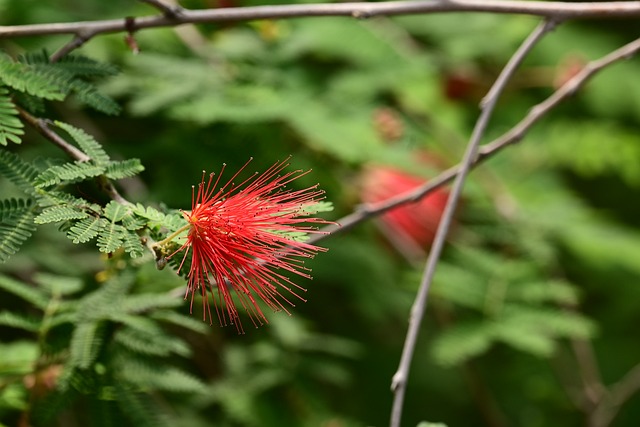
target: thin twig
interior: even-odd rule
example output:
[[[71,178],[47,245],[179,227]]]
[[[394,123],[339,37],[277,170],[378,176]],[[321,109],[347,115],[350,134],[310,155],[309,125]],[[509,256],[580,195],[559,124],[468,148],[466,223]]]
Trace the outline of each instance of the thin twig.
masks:
[[[418,335],[426,308],[428,294],[439,258],[467,175],[477,155],[478,148],[498,99],[512,75],[529,52],[542,37],[556,26],[556,20],[547,20],[535,28],[509,60],[482,102],[480,115],[475,126],[459,169],[436,233],[426,265],[423,277],[411,311],[408,330],[398,370],[393,376],[391,388],[394,394],[390,423],[390,427],[399,427],[401,419],[407,381]]]
[[[577,364],[582,383],[582,391],[586,410],[591,411],[601,400],[606,390],[602,382],[600,373],[593,347],[590,341],[583,339],[572,339],[570,342]]]
[[[586,84],[597,73],[616,62],[632,57],[640,51],[640,38],[639,38],[606,55],[601,58],[588,63],[583,69],[545,100],[530,109],[529,113],[516,125],[500,137],[489,143],[482,146],[471,166],[476,166],[485,161],[507,146],[518,142],[522,140],[531,127],[543,118],[556,106],[571,96]],[[437,176],[421,186],[374,205],[364,205],[352,213],[336,221],[335,225],[326,226],[322,230],[323,234],[317,234],[310,237],[307,243],[314,244],[332,235],[348,230],[364,221],[400,206],[417,202],[429,194],[453,180],[462,166],[458,164],[444,171]]]
[[[180,5],[174,4],[167,4],[160,0],[138,0],[148,4],[154,7],[159,10],[167,17],[175,19],[179,17],[182,13],[184,9]]]
[[[90,40],[93,36],[97,34],[88,30],[83,30],[78,32],[71,41],[64,45],[49,57],[49,61],[52,63],[56,62],[74,50],[77,49]]]
[[[360,2],[325,4],[302,4],[195,10],[182,9],[176,18],[163,15],[136,18],[132,29],[136,31],[140,29],[173,26],[190,23],[208,23],[242,21],[262,19],[286,19],[300,17],[331,16],[344,16],[358,18],[367,18],[377,16],[385,16],[461,12],[482,12],[504,14],[519,14],[561,19],[624,18],[640,17],[640,1],[592,2],[560,2],[497,0],[424,0],[420,1],[391,1],[374,3]],[[129,31],[124,18],[105,20],[62,23],[53,23],[7,26],[0,26],[0,38],[41,35],[62,34],[78,34],[84,32],[93,36],[98,34]]]
[[[47,121],[43,119],[35,117],[20,107],[16,107],[21,118],[35,129],[47,139],[63,150],[68,156],[77,161],[82,162],[87,162],[92,159],[86,154],[68,142],[51,129]],[[109,198],[121,204],[127,205],[132,204],[121,195],[112,182],[106,176],[102,175],[97,177],[97,181],[101,188]]]
[[[51,129],[46,120],[39,118],[33,116],[25,110],[16,106],[20,117],[35,129],[42,135],[64,151],[70,157],[80,162],[86,162],[90,160],[90,157],[74,146],[70,144]]]
[[[610,392],[601,400],[599,405],[593,413],[589,421],[589,427],[604,427],[609,426],[618,413],[623,404],[636,393],[640,390],[640,362],[627,372],[621,380],[614,384],[609,388]]]

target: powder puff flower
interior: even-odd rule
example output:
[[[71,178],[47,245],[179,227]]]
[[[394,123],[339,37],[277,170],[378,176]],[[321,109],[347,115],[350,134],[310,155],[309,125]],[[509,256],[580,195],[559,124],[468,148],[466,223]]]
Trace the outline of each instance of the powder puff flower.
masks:
[[[201,292],[205,319],[212,318],[207,292],[211,294],[220,325],[235,324],[239,332],[244,332],[236,305],[238,300],[256,327],[268,322],[259,305],[259,300],[275,311],[287,311],[295,299],[305,301],[299,294],[307,290],[292,281],[285,272],[311,279],[309,269],[304,266],[304,259],[313,258],[316,253],[327,250],[304,242],[300,236],[319,231],[313,224],[324,224],[328,221],[310,216],[315,213],[314,206],[324,198],[317,185],[300,190],[287,189],[286,185],[309,173],[299,170],[282,173],[288,165],[286,161],[278,162],[261,174],[256,173],[236,186],[233,182],[252,160],[250,160],[222,186],[220,182],[225,166],[218,175],[210,174],[207,180],[204,173],[196,192],[192,187],[192,211],[184,211],[183,215],[187,222],[188,233],[186,241],[176,253],[184,251],[179,271],[191,255],[185,299],[190,293],[192,305],[197,290]]]

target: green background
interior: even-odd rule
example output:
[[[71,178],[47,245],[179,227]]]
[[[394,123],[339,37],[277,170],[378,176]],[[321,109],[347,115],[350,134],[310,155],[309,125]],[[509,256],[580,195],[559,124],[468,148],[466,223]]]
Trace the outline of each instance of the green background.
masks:
[[[478,103],[512,53],[538,22],[535,18],[477,14],[444,14],[377,19],[312,18],[144,30],[134,35],[141,52],[135,56],[118,34],[95,37],[78,52],[118,66],[121,74],[101,81],[100,88],[123,106],[120,116],[106,116],[71,102],[49,104],[45,116],[70,122],[95,136],[114,159],[139,158],[146,169],[139,177],[120,186],[129,201],[187,209],[202,170],[217,171],[225,161],[232,171],[252,157],[257,171],[291,155],[293,167],[314,170],[300,181],[300,187],[319,183],[336,209],[322,216],[333,221],[357,208],[363,169],[384,165],[424,174],[413,153],[423,150],[447,167],[458,162],[478,114]],[[503,151],[471,174],[435,281],[410,376],[402,425],[414,426],[423,420],[452,426],[580,426],[600,413],[588,396],[602,396],[639,363],[640,238],[639,226],[640,148],[637,123],[640,116],[640,61],[633,58],[607,69],[578,94],[554,110],[518,144]],[[140,339],[140,368],[117,371],[115,346],[136,347],[136,337],[117,335],[115,320],[101,323],[105,331],[91,362],[76,372],[65,391],[58,389],[59,370],[74,352],[70,338],[82,323],[54,328],[47,334],[0,325],[0,424],[32,425],[313,426],[334,427],[387,425],[391,404],[390,381],[399,361],[410,308],[420,280],[422,265],[405,260],[371,221],[321,242],[330,250],[306,264],[313,269],[313,281],[300,280],[308,301],[293,308],[293,315],[267,313],[270,324],[254,330],[238,336],[234,328],[161,326],[149,312],[186,318],[190,306],[180,298],[184,281],[169,269],[157,271],[152,260],[131,263],[102,257],[93,244],[74,245],[54,226],[40,227],[19,253],[1,266],[0,308],[40,318],[48,307],[8,291],[10,279],[51,301],[76,301],[76,310],[90,316],[92,296],[101,304],[119,304],[116,297],[95,298],[108,285],[141,304],[173,290],[175,302],[133,312],[158,330],[159,341]],[[572,68],[608,53],[638,35],[631,21],[566,22],[535,47],[501,98],[486,136],[487,142],[510,129],[534,105],[548,96]],[[0,25],[106,19],[148,15],[155,10],[140,2],[0,0]],[[12,56],[45,48],[51,53],[69,40],[68,36],[42,36],[0,40],[3,50]],[[63,154],[30,130],[20,146],[1,147],[27,159],[64,158]],[[640,417],[640,397],[629,397],[611,425],[634,426]],[[380,130],[380,111],[390,112],[401,136],[391,144]],[[39,391],[32,384],[34,372],[50,374],[51,383]],[[217,1],[182,1],[189,8],[217,7]],[[1,179],[2,198],[17,195],[17,190]],[[104,195],[88,190],[85,199],[104,203]],[[231,6],[260,5],[229,0]],[[193,320],[201,317],[196,301]]]

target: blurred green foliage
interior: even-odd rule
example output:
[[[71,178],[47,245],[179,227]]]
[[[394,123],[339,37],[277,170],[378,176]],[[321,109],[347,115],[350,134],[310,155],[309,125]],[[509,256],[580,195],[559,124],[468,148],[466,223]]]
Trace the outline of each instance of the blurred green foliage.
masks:
[[[22,224],[23,247],[0,267],[0,425],[324,426],[331,427],[386,425],[391,403],[389,384],[399,359],[408,316],[421,271],[403,258],[371,222],[322,242],[331,250],[309,262],[315,280],[300,284],[309,290],[290,316],[269,314],[269,325],[242,335],[201,322],[200,303],[195,302],[192,316],[181,298],[185,282],[172,271],[157,271],[149,253],[134,259],[120,252],[108,259],[92,245],[74,245],[53,225],[35,226]],[[58,99],[77,94],[67,102],[32,103],[45,117],[71,123],[98,139],[111,159],[140,159],[145,172],[120,184],[128,200],[164,209],[189,207],[192,186],[203,171],[242,165],[253,155],[257,171],[292,153],[295,167],[314,169],[299,185],[319,183],[336,207],[329,220],[352,211],[357,204],[361,169],[382,164],[424,174],[414,152],[421,149],[448,166],[458,160],[478,113],[477,104],[499,71],[537,21],[526,17],[448,14],[375,19],[315,18],[145,30],[134,34],[142,53],[133,55],[119,34],[96,37],[79,52],[110,65],[100,91],[93,92],[79,82],[45,93],[54,83],[46,80],[35,97]],[[582,426],[595,408],[585,397],[583,381],[600,377],[604,387],[616,383],[640,361],[637,337],[640,266],[639,205],[635,204],[640,184],[638,58],[604,71],[574,98],[556,109],[517,146],[512,146],[471,174],[450,240],[438,271],[409,384],[403,425],[494,426]],[[501,135],[581,65],[622,45],[637,30],[596,21],[563,24],[535,48],[499,103],[487,139]],[[147,5],[136,1],[0,0],[1,25],[138,16],[156,12]],[[33,131],[15,122],[5,89],[0,89],[0,152],[49,168],[70,160]],[[57,36],[2,40],[2,49],[12,57],[55,50],[69,39]],[[0,179],[3,219],[27,218],[19,189],[6,178]],[[633,426],[640,417],[640,397],[632,396],[621,408],[613,426]],[[83,198],[104,207],[108,202],[94,185],[77,187]],[[0,75],[25,72],[10,59],[0,58]],[[383,112],[400,135],[391,144],[381,122]],[[216,1],[189,0],[184,7],[216,7]],[[83,106],[116,113],[111,97],[124,109],[112,117]],[[599,372],[588,364],[592,355]]]

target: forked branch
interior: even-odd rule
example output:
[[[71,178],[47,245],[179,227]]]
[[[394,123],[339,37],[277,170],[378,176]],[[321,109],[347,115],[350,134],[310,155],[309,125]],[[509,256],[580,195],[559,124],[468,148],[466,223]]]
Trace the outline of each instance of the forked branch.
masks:
[[[394,394],[390,423],[390,427],[400,427],[404,398],[408,377],[417,339],[425,312],[430,288],[444,243],[468,173],[477,156],[478,148],[494,110],[497,100],[518,67],[526,56],[541,38],[556,26],[556,21],[548,20],[537,26],[509,60],[482,102],[481,113],[476,123],[462,161],[458,169],[454,183],[436,232],[435,238],[428,257],[421,283],[410,314],[409,325],[398,370],[393,376],[391,388]]]
[[[174,27],[182,24],[232,22],[266,19],[287,19],[301,17],[340,16],[363,19],[378,16],[387,16],[461,12],[483,12],[501,14],[521,14],[561,20],[572,19],[615,18],[640,18],[640,1],[590,2],[559,2],[499,0],[434,0],[338,3],[328,4],[302,4],[195,10],[191,10],[167,4],[160,0],[141,0],[159,9],[163,13],[155,16],[63,23],[51,23],[9,26],[0,26],[0,38],[60,34],[67,34],[75,36],[53,59],[57,59],[82,45],[99,34],[137,31],[149,28]]]
[[[509,145],[519,142],[535,124],[541,120],[557,106],[577,92],[596,74],[615,63],[629,58],[637,54],[640,49],[640,38],[639,38],[600,58],[586,64],[584,68],[546,99],[530,109],[527,115],[518,123],[508,131],[498,138],[482,146],[473,160],[472,167],[479,165]],[[322,231],[329,234],[315,235],[310,238],[309,243],[315,243],[331,235],[348,230],[364,221],[400,206],[417,202],[429,194],[452,181],[461,169],[461,163],[444,171],[420,187],[373,205],[364,205],[354,212],[336,221],[336,225],[326,226]]]

